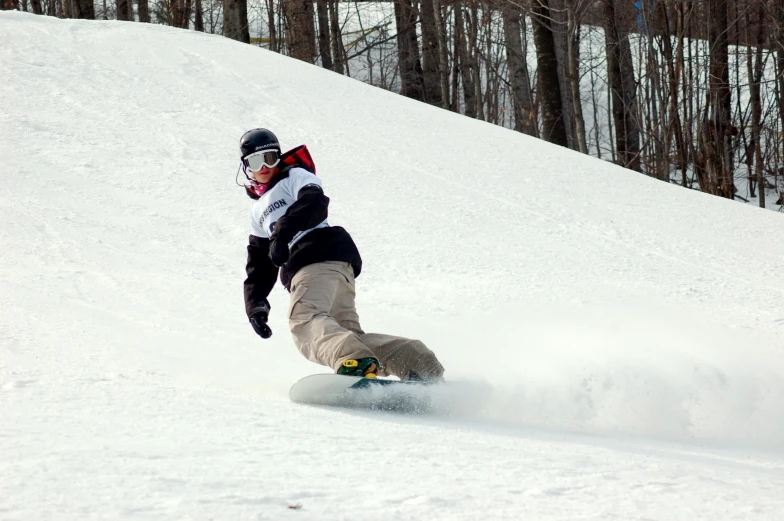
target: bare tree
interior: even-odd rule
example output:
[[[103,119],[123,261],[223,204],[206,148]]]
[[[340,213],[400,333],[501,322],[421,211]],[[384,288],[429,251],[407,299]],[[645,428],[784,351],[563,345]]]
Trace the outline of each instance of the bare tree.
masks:
[[[537,119],[534,105],[526,56],[524,52],[521,35],[523,31],[524,24],[520,23],[521,13],[519,7],[508,1],[501,10],[504,26],[504,33],[509,75],[513,96],[514,118],[514,130],[533,136],[538,136]]]
[[[765,208],[765,185],[764,168],[762,154],[762,104],[760,92],[763,66],[764,28],[763,20],[765,15],[764,4],[760,1],[757,10],[758,21],[757,28],[756,46],[753,50],[750,44],[746,46],[747,61],[747,71],[749,82],[751,113],[751,136],[746,151],[746,162],[748,170],[748,179],[751,193],[753,194],[753,185],[756,181],[759,191],[759,206]],[[748,9],[745,13],[745,23],[746,41],[751,42],[750,31],[751,22]]]
[[[250,43],[250,39],[247,14],[247,0],[223,0],[224,22],[224,36],[239,41],[246,43]]]
[[[469,30],[468,45],[468,57],[470,65],[472,79],[471,83],[474,88],[474,98],[476,102],[476,119],[485,120],[484,106],[482,92],[483,81],[478,57],[480,53],[479,43],[479,15],[478,2],[472,0],[469,12],[468,26]]]
[[[313,63],[317,54],[315,40],[315,29],[313,4],[312,0],[284,0],[283,4],[284,14],[286,21],[286,38],[288,43],[290,56],[309,63]]]
[[[327,0],[316,0],[318,19],[318,37],[319,55],[322,67],[331,70],[334,68],[332,59],[330,42],[329,19]]]
[[[424,100],[424,83],[423,70],[419,55],[419,48],[416,31],[417,15],[410,0],[395,0],[395,11],[397,34],[398,59],[401,81],[401,94],[412,99]]]
[[[338,0],[328,0],[329,13],[330,17],[330,27],[334,70],[340,74],[344,74],[344,64],[346,61],[346,52],[343,43],[342,33],[338,19],[338,8],[337,10]]]
[[[180,18],[181,24],[178,26],[187,30],[190,26],[190,22],[191,16],[193,9],[193,0],[181,0],[181,16]]]
[[[733,170],[731,152],[731,138],[737,131],[731,125],[731,92],[729,80],[728,29],[728,13],[726,0],[714,0],[707,13],[709,35],[710,57],[708,100],[706,110],[701,122],[700,135],[700,157],[696,168],[697,178],[703,191],[726,198],[733,198],[735,189],[732,179]]]
[[[532,0],[532,7],[534,40],[536,47],[538,70],[538,90],[542,115],[543,133],[542,137],[548,141],[568,148],[568,141],[563,113],[562,99],[555,46],[555,42],[551,26],[551,15],[548,0]]]
[[[443,11],[442,0],[433,0],[433,6],[438,46],[438,59],[439,81],[441,91],[440,95],[442,108],[449,110],[450,106],[449,81],[449,60],[446,39],[446,30],[443,18]]]
[[[268,49],[274,52],[279,52],[279,44],[277,36],[276,23],[276,12],[274,0],[265,0],[266,2],[268,18],[267,19],[267,24],[269,35],[269,40]]]
[[[117,20],[128,21],[132,20],[132,5],[131,0],[116,0],[116,14]]]
[[[778,3],[774,7],[776,29],[775,34],[774,46],[776,50],[778,98],[777,101],[781,123],[782,142],[784,142],[784,0],[773,0]]]
[[[204,32],[203,7],[202,0],[194,0],[195,2],[194,30],[201,32]]]
[[[138,0],[138,11],[139,21],[143,23],[150,23],[151,21],[148,0]]]
[[[433,0],[420,0],[419,7],[419,15],[421,22],[422,44],[422,62],[424,85],[424,101],[434,105],[441,105],[441,91],[439,69],[438,40]]]
[[[484,36],[484,47],[481,52],[485,67],[486,86],[484,102],[487,108],[487,121],[497,125],[503,125],[506,111],[501,109],[502,98],[506,95],[507,89],[501,89],[502,82],[508,84],[506,80],[501,78],[505,72],[507,60],[502,45],[498,44],[499,38],[496,34],[498,23],[491,5],[485,3],[482,29]]]
[[[602,151],[601,126],[599,112],[599,100],[597,96],[598,86],[600,82],[598,78],[597,67],[594,63],[595,55],[593,49],[593,38],[588,37],[589,53],[589,58],[587,65],[589,69],[590,85],[590,92],[592,109],[593,131],[593,137],[596,148],[596,155],[600,160],[602,157]]]
[[[63,1],[63,7],[64,15],[71,18],[86,19],[95,19],[95,8],[92,0],[68,0],[68,2]]]
[[[638,98],[641,98],[639,114],[642,136],[641,157],[644,164],[643,172],[669,183],[669,157],[665,152],[669,148],[665,142],[668,138],[666,127],[663,123],[666,117],[666,105],[665,101],[667,85],[662,76],[661,53],[659,49],[662,45],[661,39],[670,39],[669,33],[664,38],[660,37],[660,25],[653,12],[653,4],[645,2],[637,4],[637,26],[641,33],[638,42],[638,53],[641,72]]]
[[[684,30],[685,20],[683,3],[676,4],[677,13],[676,18],[676,39],[677,51],[673,50],[669,33],[669,19],[665,2],[659,3],[661,25],[658,33],[660,38],[664,62],[667,66],[669,97],[668,113],[666,121],[666,134],[663,153],[665,158],[669,158],[673,136],[675,140],[681,173],[681,183],[684,188],[687,184],[688,159],[688,151],[685,145],[685,137],[683,132],[681,111],[679,107],[680,84],[684,68]]]
[[[464,0],[457,0],[454,5],[456,51],[456,61],[460,74],[461,82],[463,86],[463,92],[465,108],[465,115],[472,118],[476,118],[476,91],[471,74],[472,64],[469,56],[468,45],[463,14],[463,4]]]
[[[567,0],[548,0],[550,15],[550,28],[553,34],[558,75],[560,86],[563,119],[566,132],[568,147],[572,149],[577,149],[576,132],[572,91],[569,82],[568,33],[567,28],[568,24],[566,4]]]
[[[190,13],[192,6],[192,0],[171,0],[170,6],[171,14],[171,25],[175,27],[189,29]]]
[[[580,59],[579,38],[581,13],[586,3],[582,3],[581,0],[566,0],[567,28],[566,36],[567,42],[567,60],[568,82],[570,87],[574,118],[575,132],[575,138],[578,150],[582,153],[587,154],[588,150],[586,142],[586,135],[579,81],[580,81],[579,63]]]
[[[637,105],[637,87],[635,82],[631,51],[625,24],[619,21],[616,15],[616,0],[604,0],[604,15],[608,76],[608,82],[611,92],[612,112],[615,125],[615,131],[617,154],[617,160],[621,165],[634,170],[640,171],[640,152],[639,129]]]

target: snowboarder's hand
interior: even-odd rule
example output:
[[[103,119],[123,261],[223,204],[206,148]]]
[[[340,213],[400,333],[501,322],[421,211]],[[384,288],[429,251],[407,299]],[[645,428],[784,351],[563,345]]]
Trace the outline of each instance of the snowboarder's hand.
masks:
[[[254,330],[261,338],[266,339],[270,338],[272,334],[270,327],[267,324],[270,308],[266,298],[264,304],[254,309],[249,319]]]
[[[269,256],[272,263],[277,267],[283,266],[289,259],[289,251],[288,244],[284,241],[275,238],[270,245]]]
[[[250,317],[250,321],[252,326],[254,330],[261,338],[266,339],[271,338],[272,332],[270,328],[267,324],[267,317],[257,314]]]

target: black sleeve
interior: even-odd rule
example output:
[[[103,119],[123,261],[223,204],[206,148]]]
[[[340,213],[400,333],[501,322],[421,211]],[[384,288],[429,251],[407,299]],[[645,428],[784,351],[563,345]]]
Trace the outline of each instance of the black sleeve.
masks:
[[[270,240],[250,235],[247,249],[248,255],[246,266],[247,277],[244,283],[244,295],[246,312],[249,318],[254,309],[263,305],[275,284],[278,277],[278,268],[273,265],[268,256]]]
[[[328,218],[329,199],[318,185],[307,185],[298,192],[297,199],[276,223],[270,239],[273,242],[278,241],[287,244],[292,240],[297,233],[313,228]]]

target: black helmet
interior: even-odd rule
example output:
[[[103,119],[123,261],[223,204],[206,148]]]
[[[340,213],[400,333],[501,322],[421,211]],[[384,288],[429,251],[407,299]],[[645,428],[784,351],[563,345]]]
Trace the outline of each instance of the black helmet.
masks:
[[[247,131],[241,138],[240,145],[241,159],[250,154],[260,150],[274,150],[280,153],[281,149],[277,137],[271,131],[262,128],[258,128]]]

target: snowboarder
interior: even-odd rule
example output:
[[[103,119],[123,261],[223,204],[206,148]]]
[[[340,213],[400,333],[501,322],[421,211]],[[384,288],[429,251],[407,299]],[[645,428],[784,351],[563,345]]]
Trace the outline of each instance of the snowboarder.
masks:
[[[354,241],[344,228],[329,225],[327,221],[329,199],[323,192],[321,179],[315,175],[315,166],[306,146],[302,145],[283,153],[275,135],[267,129],[258,128],[247,131],[240,139],[241,168],[248,182],[244,187],[253,200],[244,293],[247,316],[255,332],[263,339],[271,338],[272,332],[268,324],[270,305],[267,299],[280,273],[281,282],[290,294],[289,327],[295,343],[302,354],[311,361],[331,367],[336,373],[371,377],[393,375],[405,380],[441,381],[444,370],[434,354],[421,341],[383,334],[364,333],[355,306],[355,278],[361,273],[362,261]]]

